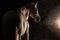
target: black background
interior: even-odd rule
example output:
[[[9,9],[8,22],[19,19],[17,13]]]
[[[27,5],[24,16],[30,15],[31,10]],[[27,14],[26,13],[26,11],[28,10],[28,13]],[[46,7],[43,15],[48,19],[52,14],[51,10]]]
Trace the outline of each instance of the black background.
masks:
[[[48,14],[49,16],[49,11],[55,7],[60,4],[59,2],[60,2],[59,0],[1,0],[0,3],[0,13],[2,18],[4,14],[4,13],[10,10],[15,10],[19,8],[21,6],[27,3],[33,2],[37,2],[38,1],[39,2],[38,6],[39,10],[39,13],[41,17],[41,19],[40,23],[36,23],[33,21],[31,20],[33,19],[29,19],[30,27],[30,40],[59,40],[59,37],[56,36],[55,33],[51,32],[47,27],[47,25],[43,24],[43,21],[45,21],[47,17]],[[3,34],[1,35],[2,37],[1,39],[3,40]],[[2,28],[2,27],[1,26],[1,28]],[[2,31],[2,30],[1,29],[1,31]]]

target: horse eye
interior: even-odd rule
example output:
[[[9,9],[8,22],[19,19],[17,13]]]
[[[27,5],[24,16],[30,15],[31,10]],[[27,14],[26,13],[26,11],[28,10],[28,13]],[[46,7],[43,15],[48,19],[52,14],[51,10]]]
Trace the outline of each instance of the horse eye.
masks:
[[[31,5],[34,7],[36,5]]]

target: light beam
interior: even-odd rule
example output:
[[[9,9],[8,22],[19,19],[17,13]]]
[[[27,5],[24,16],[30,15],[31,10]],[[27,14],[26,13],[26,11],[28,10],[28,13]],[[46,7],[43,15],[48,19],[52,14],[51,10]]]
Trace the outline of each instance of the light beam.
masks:
[[[55,22],[56,26],[56,29],[57,27],[59,31],[60,29],[60,18],[58,18],[60,17],[56,18]]]

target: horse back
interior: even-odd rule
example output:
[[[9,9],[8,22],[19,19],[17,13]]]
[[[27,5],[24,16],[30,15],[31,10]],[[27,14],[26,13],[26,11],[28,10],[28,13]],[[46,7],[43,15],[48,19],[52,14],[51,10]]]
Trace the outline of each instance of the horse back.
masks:
[[[19,22],[19,19],[18,14],[16,10],[12,10],[7,12],[3,15],[2,23],[2,27],[3,25],[2,29],[4,37],[4,40],[12,40],[13,39],[14,40],[15,38],[14,39],[15,35],[15,27],[18,26]]]

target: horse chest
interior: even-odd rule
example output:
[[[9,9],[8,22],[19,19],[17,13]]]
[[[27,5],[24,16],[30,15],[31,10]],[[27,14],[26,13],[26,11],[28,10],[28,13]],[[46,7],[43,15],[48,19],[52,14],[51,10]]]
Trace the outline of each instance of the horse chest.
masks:
[[[21,31],[21,35],[25,35],[24,34],[29,26],[28,20],[26,16],[25,18],[25,16],[21,14],[20,18],[21,22],[19,28]]]
[[[28,27],[28,22],[26,21],[25,20],[22,24],[21,31],[21,35],[23,35],[26,31]]]

